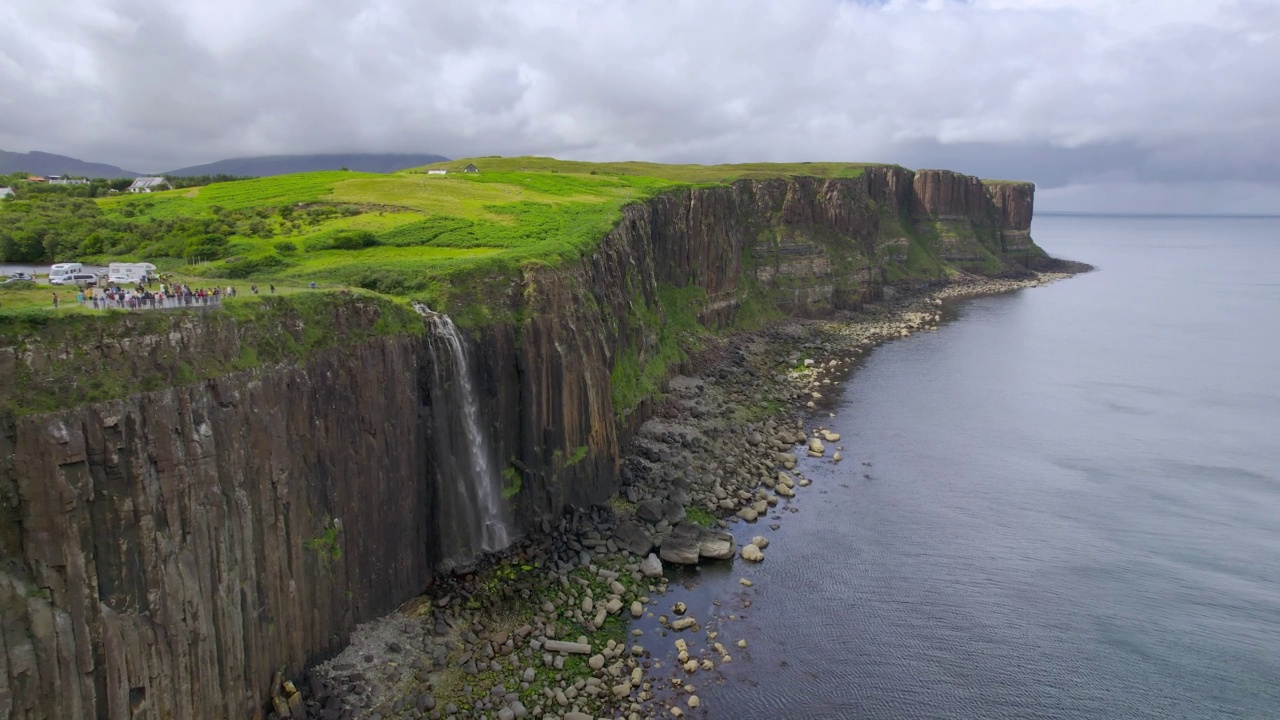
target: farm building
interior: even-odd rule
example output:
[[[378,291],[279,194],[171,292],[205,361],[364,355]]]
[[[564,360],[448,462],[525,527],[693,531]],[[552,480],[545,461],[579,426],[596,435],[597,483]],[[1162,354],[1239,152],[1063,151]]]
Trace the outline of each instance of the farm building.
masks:
[[[14,197],[15,194],[11,188],[7,187],[0,187],[0,199],[4,199]]]
[[[469,173],[478,173],[479,171],[477,167],[473,164],[469,164],[464,168],[464,172]]]
[[[148,193],[161,190],[172,189],[171,184],[163,177],[138,177],[127,189],[129,193]]]

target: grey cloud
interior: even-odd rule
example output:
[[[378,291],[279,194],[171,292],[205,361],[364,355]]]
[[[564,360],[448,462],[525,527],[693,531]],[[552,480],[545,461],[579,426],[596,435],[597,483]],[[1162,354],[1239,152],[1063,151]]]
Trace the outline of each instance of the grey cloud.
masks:
[[[1280,184],[1280,138],[1270,129],[1280,107],[1280,6],[1266,0],[990,0],[786,1],[499,0],[492,2],[197,0],[175,5],[137,0],[17,0],[0,8],[0,149],[61,152],[150,171],[237,155],[337,151],[424,151],[449,155],[542,154],[581,158],[705,162],[820,159],[873,160],[1035,180],[1046,190],[1109,183],[1233,182],[1263,187]]]

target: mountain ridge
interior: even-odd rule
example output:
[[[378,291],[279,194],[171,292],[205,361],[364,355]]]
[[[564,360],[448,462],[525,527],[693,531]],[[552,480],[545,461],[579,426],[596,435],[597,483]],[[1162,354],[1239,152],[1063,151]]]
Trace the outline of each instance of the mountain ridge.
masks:
[[[348,169],[354,171],[385,173],[449,160],[445,156],[423,153],[336,153],[328,154],[271,155],[231,158],[204,164],[185,167],[153,174],[170,176],[227,175],[265,177],[311,171]],[[103,163],[91,162],[72,157],[39,151],[23,153],[0,150],[0,174],[23,172],[39,175],[65,175],[110,178],[136,178],[146,174]]]
[[[336,153],[331,154],[281,155],[258,156],[226,159],[205,164],[186,167],[161,173],[167,175],[182,176],[219,174],[263,177],[304,172],[347,169],[354,171],[385,173],[444,161],[449,159],[439,155],[420,153]]]
[[[90,162],[67,156],[39,151],[23,153],[0,150],[0,174],[9,174],[17,172],[24,172],[40,175],[68,175],[89,177],[120,178],[135,178],[142,174],[109,164]]]

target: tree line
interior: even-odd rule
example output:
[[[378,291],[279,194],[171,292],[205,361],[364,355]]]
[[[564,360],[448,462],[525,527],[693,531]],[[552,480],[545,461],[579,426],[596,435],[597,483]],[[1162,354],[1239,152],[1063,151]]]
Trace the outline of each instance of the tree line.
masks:
[[[29,173],[17,172],[6,175],[0,175],[0,187],[9,187],[14,190],[18,199],[47,195],[88,198],[103,197],[126,190],[134,181],[130,178],[92,178],[85,184],[67,185],[28,181]],[[197,176],[164,176],[175,189],[195,187],[218,183],[249,179],[254,176],[238,176],[223,174],[209,174]]]
[[[0,205],[0,262],[42,263],[72,260],[92,256],[116,256],[129,255],[148,258],[179,258],[194,262],[217,260],[228,256],[232,238],[268,238],[293,235],[333,217],[360,213],[359,209],[350,206],[318,205],[301,208],[290,205],[229,210],[215,205],[207,215],[156,217],[148,215],[145,202],[123,203],[108,214],[92,198],[73,194],[37,192],[18,200],[7,201]]]

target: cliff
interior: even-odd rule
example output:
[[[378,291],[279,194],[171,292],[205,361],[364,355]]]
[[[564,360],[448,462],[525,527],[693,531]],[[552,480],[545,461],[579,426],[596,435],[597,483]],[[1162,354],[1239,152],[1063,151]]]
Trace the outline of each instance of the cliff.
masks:
[[[159,319],[127,317],[109,333],[23,327],[2,335],[0,444],[0,718],[252,717],[261,710],[272,675],[283,664],[293,672],[340,649],[353,625],[387,612],[428,586],[443,560],[439,548],[459,530],[439,512],[441,493],[465,479],[442,473],[432,409],[432,346],[395,306],[360,297],[339,297],[306,314],[281,301],[256,314],[208,313]],[[622,219],[590,255],[560,268],[532,267],[515,281],[488,284],[493,320],[469,328],[481,406],[505,473],[517,534],[575,506],[601,502],[618,490],[618,460],[657,385],[683,357],[682,346],[695,334],[777,312],[818,315],[876,298],[886,283],[905,277],[935,277],[960,269],[1013,274],[1048,261],[1028,237],[1033,187],[1015,184],[988,185],[953,173],[872,166],[856,178],[743,180],[728,186],[683,189],[625,208]]]

